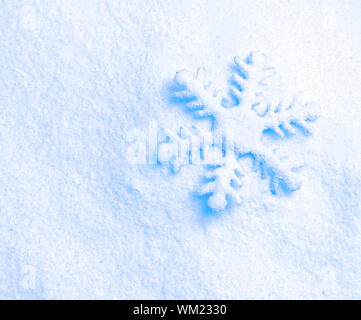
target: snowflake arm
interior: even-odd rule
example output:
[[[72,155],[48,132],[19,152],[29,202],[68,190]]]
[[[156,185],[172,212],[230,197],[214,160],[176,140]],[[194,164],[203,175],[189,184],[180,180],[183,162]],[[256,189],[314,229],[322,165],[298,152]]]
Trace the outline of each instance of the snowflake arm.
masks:
[[[285,158],[278,157],[272,152],[269,150],[264,149],[254,151],[253,156],[254,154],[255,159],[262,171],[262,176],[268,175],[270,179],[270,188],[272,193],[276,194],[281,184],[287,192],[292,192],[297,190],[301,187],[301,182],[297,174],[291,170],[296,166],[293,165]]]
[[[212,116],[216,117],[221,113],[223,108],[221,104],[221,99],[218,91],[216,91],[212,82],[208,82],[205,77],[205,68],[199,68],[195,76],[188,71],[184,70],[177,72],[174,80],[176,84],[183,88],[183,89],[174,93],[175,97],[182,99],[190,99],[192,100],[186,103],[187,108],[195,110],[199,116]]]
[[[208,200],[208,205],[213,209],[217,211],[222,210],[226,207],[227,203],[227,196],[230,196],[235,203],[240,203],[241,199],[237,191],[242,186],[241,179],[242,174],[241,172],[242,170],[239,163],[234,155],[230,155],[224,159],[224,163],[218,168],[212,171],[207,172],[206,178],[214,180],[202,186],[199,192],[202,195],[208,194],[212,194]]]
[[[263,87],[267,85],[267,79],[275,74],[275,69],[266,67],[266,58],[262,53],[256,52],[252,52],[245,60],[238,56],[234,57],[235,69],[232,79],[233,86],[231,89],[231,95],[235,98],[235,103],[247,107],[250,109],[262,102],[264,98],[262,94]],[[231,102],[224,102],[229,105]]]
[[[281,102],[277,105],[268,105],[265,113],[262,119],[264,124],[264,130],[271,129],[281,136],[284,136],[284,131],[292,134],[296,134],[295,128],[297,127],[302,129],[307,133],[311,133],[310,123],[315,121],[319,118],[317,111],[317,105],[313,103],[304,102],[300,95],[296,95],[291,103],[285,104]]]

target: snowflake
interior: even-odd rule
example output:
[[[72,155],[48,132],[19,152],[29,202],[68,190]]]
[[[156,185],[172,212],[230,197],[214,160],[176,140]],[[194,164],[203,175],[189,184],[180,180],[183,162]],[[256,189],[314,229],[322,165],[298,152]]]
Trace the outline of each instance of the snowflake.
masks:
[[[230,98],[225,98],[206,78],[204,68],[200,68],[195,75],[185,70],[176,73],[175,82],[179,88],[173,95],[185,102],[186,107],[192,110],[200,117],[211,117],[213,121],[212,130],[226,139],[211,145],[220,151],[222,157],[216,157],[212,164],[214,168],[206,173],[206,178],[211,180],[199,189],[201,195],[209,194],[208,205],[215,210],[222,210],[226,207],[229,200],[240,203],[241,199],[240,195],[243,177],[247,174],[239,159],[246,156],[251,157],[256,167],[260,169],[262,178],[266,177],[270,179],[271,192],[276,193],[279,188],[292,192],[300,188],[301,182],[292,165],[262,143],[262,136],[266,130],[271,130],[280,137],[291,136],[296,133],[295,129],[299,128],[304,133],[310,133],[310,123],[318,118],[314,103],[303,102],[298,95],[289,103],[280,102],[276,104],[268,103],[262,93],[267,81],[276,71],[272,68],[266,67],[265,56],[258,52],[252,53],[245,59],[234,57],[235,69],[232,81]],[[168,141],[160,145],[159,152],[161,163],[168,159],[172,165],[174,172],[179,171],[188,155],[192,158],[194,163],[195,151],[189,155],[185,152],[170,151],[169,146],[181,145],[186,141],[192,141],[203,134],[200,130],[193,128],[190,130],[182,128],[178,134],[166,133]]]

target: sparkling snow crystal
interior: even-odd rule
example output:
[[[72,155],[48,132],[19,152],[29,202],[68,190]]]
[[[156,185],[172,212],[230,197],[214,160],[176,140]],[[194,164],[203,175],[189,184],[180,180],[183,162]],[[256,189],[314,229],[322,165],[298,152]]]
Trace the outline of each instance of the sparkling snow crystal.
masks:
[[[200,68],[195,75],[185,70],[179,71],[174,78],[180,89],[174,93],[176,97],[183,100],[188,108],[193,110],[199,117],[211,117],[213,121],[212,132],[224,137],[217,143],[213,143],[213,147],[219,150],[222,155],[213,161],[213,169],[207,172],[205,177],[211,180],[200,189],[200,194],[211,194],[208,203],[213,210],[224,210],[229,200],[241,203],[242,177],[247,174],[240,164],[240,159],[246,156],[251,157],[254,163],[261,170],[261,176],[270,180],[271,192],[275,193],[281,188],[289,192],[295,191],[300,188],[301,182],[292,166],[275,153],[272,148],[263,144],[261,138],[266,130],[271,130],[282,138],[286,133],[289,137],[294,134],[297,127],[304,133],[309,133],[309,125],[318,118],[313,104],[304,102],[296,95],[292,102],[274,105],[268,103],[262,93],[263,89],[267,84],[266,80],[274,74],[274,69],[266,67],[264,54],[258,53],[252,53],[245,59],[234,57],[235,69],[232,81],[230,98],[225,98],[206,78],[204,69]],[[190,137],[202,136],[202,133],[193,133],[189,130],[182,129],[183,133],[176,135],[168,134],[170,141],[160,145],[159,152],[161,159],[167,158],[164,150],[170,143],[181,145],[179,141],[184,141]],[[181,153],[181,157],[168,157],[173,166],[174,172],[179,170],[185,155]],[[190,153],[190,162],[194,163],[196,153],[193,147]],[[264,110],[261,115],[257,110]],[[204,153],[201,146],[199,153]]]

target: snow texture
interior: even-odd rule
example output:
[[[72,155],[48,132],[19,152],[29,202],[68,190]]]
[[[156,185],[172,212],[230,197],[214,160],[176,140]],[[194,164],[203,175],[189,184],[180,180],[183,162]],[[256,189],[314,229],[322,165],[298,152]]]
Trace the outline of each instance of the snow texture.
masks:
[[[361,299],[361,126],[361,41],[361,6],[358,0],[289,1],[285,0],[181,0],[0,0],[0,299]],[[189,139],[216,132],[217,121],[227,121],[226,116],[232,119],[218,127],[235,133],[235,145],[243,150],[212,164],[213,154],[209,151],[209,165],[192,155],[192,165],[184,165],[189,155],[186,150]],[[242,85],[248,85],[240,71],[253,65],[244,61],[250,50],[267,54],[267,65],[276,67],[277,71],[261,89],[266,101],[251,109],[251,103],[243,103]],[[205,114],[200,116],[186,106],[187,101],[174,97],[173,92],[183,90],[172,81],[178,70],[191,70],[191,75],[179,73],[178,80],[196,82],[195,72],[200,65],[207,68],[206,79],[211,79],[223,100],[215,105],[213,95],[197,85],[197,97],[205,100],[196,106]],[[176,174],[160,163],[173,154],[172,144],[163,144],[156,158],[154,134],[162,140],[182,141],[181,158],[171,158]],[[317,101],[319,118],[314,124],[305,112],[311,109],[308,101]],[[242,198],[239,205],[230,200],[224,210],[214,211],[207,203],[216,208],[223,207],[225,194]],[[197,191],[201,185],[218,196],[211,201],[212,194],[199,195]],[[303,92],[303,101],[292,103],[296,92]],[[131,161],[133,152],[139,155],[137,164]],[[300,180],[303,184],[296,192],[286,191],[297,187]],[[225,151],[216,142],[214,152]],[[253,103],[258,99],[253,93],[248,99]],[[267,164],[262,180],[262,160]],[[307,133],[306,122],[313,134]],[[241,57],[232,63],[234,55]],[[208,173],[213,179],[203,179]]]

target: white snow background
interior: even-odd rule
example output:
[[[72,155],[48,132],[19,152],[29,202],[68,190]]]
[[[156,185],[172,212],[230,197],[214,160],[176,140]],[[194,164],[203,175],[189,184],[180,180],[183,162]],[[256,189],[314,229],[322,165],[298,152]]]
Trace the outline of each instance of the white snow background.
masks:
[[[122,299],[285,299],[361,298],[361,13],[361,1],[279,1],[123,0],[0,0],[0,299],[15,299],[113,298]],[[174,176],[166,166],[129,164],[126,159],[127,133],[135,128],[147,131],[152,120],[173,130],[199,122],[169,99],[171,82],[177,71],[184,68],[195,71],[201,65],[211,71],[220,86],[226,85],[233,56],[246,56],[252,50],[260,50],[267,55],[269,65],[277,69],[273,91],[279,98],[301,90],[321,104],[320,116],[309,139],[289,142],[289,148],[296,157],[304,160],[302,188],[288,196],[272,195],[266,182],[254,175],[253,184],[246,190],[247,202],[218,213],[209,213],[203,199],[193,193],[200,184],[204,171],[200,166],[189,166]]]

